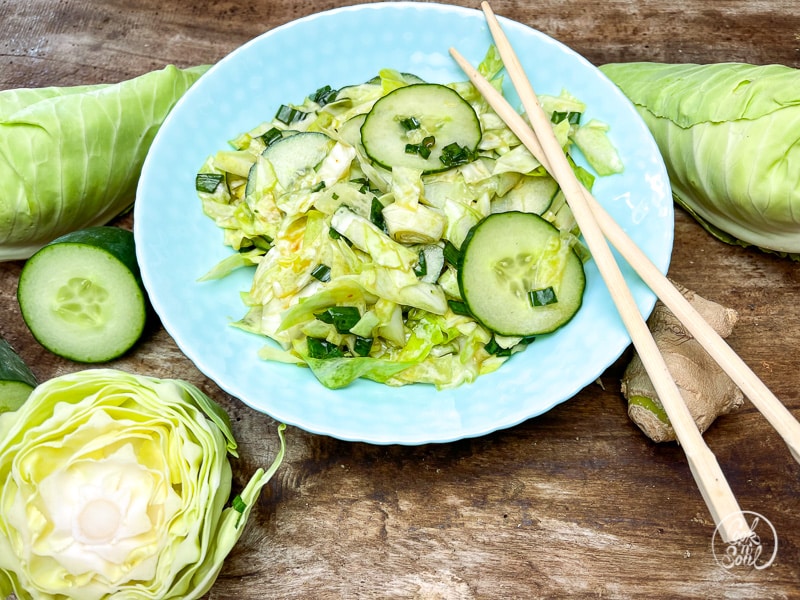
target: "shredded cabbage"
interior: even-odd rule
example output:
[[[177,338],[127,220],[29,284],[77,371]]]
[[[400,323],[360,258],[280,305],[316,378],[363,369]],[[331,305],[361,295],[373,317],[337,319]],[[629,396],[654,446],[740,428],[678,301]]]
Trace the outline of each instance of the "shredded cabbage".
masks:
[[[221,177],[215,190],[198,190],[205,213],[225,231],[225,242],[244,257],[228,259],[210,272],[215,277],[256,262],[251,289],[244,297],[249,310],[236,326],[272,339],[259,355],[265,359],[308,366],[325,386],[340,389],[360,377],[391,385],[430,383],[441,389],[459,386],[496,369],[512,354],[523,349],[532,340],[514,340],[501,347],[490,332],[461,310],[455,263],[423,265],[424,249],[434,246],[447,257],[447,248],[457,251],[472,227],[494,211],[517,210],[520,203],[503,200],[524,180],[535,178],[552,182],[539,187],[549,205],[558,187],[468,81],[447,84],[472,105],[481,122],[482,138],[477,159],[429,176],[410,168],[383,169],[369,162],[360,143],[360,120],[386,92],[420,81],[417,77],[384,68],[374,80],[338,89],[334,99],[323,87],[293,108],[303,113],[289,124],[275,118],[232,140],[234,151],[251,155],[246,164],[260,164],[265,134],[318,131],[335,140],[335,149],[320,165],[297,176],[288,189],[272,179],[255,194],[247,166],[236,171],[212,155],[199,172]],[[604,128],[598,123],[579,124],[584,104],[564,91],[542,99],[553,116],[555,129],[567,153],[578,144],[594,168],[605,173],[619,172],[622,167]],[[500,89],[503,65],[495,48],[491,46],[478,69]],[[330,307],[356,309],[356,321],[343,331],[323,318]],[[564,208],[550,218],[574,227]],[[580,169],[582,179],[591,185],[591,178]]]

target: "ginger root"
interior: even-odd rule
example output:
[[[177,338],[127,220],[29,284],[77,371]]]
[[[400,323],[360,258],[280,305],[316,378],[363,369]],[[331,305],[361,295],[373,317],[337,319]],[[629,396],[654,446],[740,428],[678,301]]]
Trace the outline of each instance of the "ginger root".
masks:
[[[717,416],[729,413],[739,408],[743,402],[742,392],[665,305],[658,300],[647,324],[689,410],[701,433],[705,432]],[[622,392],[628,403],[628,416],[654,442],[676,441],[675,433],[638,354],[634,354],[621,379]],[[705,299],[682,286],[675,284],[687,300],[722,338],[729,336],[738,318],[738,314],[735,310]]]

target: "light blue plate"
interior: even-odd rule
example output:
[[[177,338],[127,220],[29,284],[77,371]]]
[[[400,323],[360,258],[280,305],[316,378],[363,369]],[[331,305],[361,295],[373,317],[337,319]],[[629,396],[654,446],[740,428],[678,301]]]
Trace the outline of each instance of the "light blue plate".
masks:
[[[587,265],[587,286],[583,308],[565,328],[539,339],[496,372],[453,390],[439,391],[422,384],[395,388],[363,380],[336,392],[325,388],[304,368],[261,361],[256,353],[266,340],[229,326],[246,312],[238,293],[249,289],[250,273],[239,272],[221,281],[200,283],[196,280],[231,251],[222,244],[222,232],[203,213],[193,185],[196,173],[207,157],[226,147],[229,139],[273,117],[280,103],[299,102],[325,84],[335,87],[366,81],[384,67],[414,73],[429,81],[444,83],[467,79],[447,53],[451,45],[477,66],[492,41],[481,11],[428,3],[399,2],[361,5],[325,12],[278,27],[247,43],[214,66],[184,96],[159,131],[144,165],[135,207],[135,240],[144,282],[153,305],[167,331],[198,368],[234,397],[282,422],[342,439],[374,443],[422,444],[482,435],[532,418],[565,401],[596,380],[631,342],[593,262]],[[598,118],[610,126],[610,134],[626,166],[624,174],[598,179],[594,194],[663,272],[667,271],[673,243],[673,211],[667,174],[653,139],[627,99],[591,64],[558,42],[526,26],[500,18],[538,94],[559,94],[564,88],[589,105],[584,119]],[[620,261],[641,312],[649,315],[656,298],[627,266]],[[518,104],[508,82],[507,97]]]

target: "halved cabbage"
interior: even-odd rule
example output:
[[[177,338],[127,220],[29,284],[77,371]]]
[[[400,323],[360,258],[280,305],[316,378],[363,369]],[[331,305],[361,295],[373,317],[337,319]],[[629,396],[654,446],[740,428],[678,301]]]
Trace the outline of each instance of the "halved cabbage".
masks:
[[[696,218],[711,233],[724,241],[800,258],[800,77],[800,70],[780,65],[757,66],[743,63],[695,64],[668,64],[639,62],[606,64],[600,68],[633,103],[651,131],[665,160],[675,200]]]
[[[28,258],[42,246],[63,234],[90,226],[106,224],[132,205],[141,168],[154,136],[165,118],[180,97],[209,67],[199,66],[182,70],[171,66],[120,83],[31,89],[13,89],[0,92],[0,261]]]
[[[259,470],[231,502],[232,474],[229,455],[236,456],[236,444],[227,413],[196,387],[184,381],[138,376],[117,370],[97,368],[60,376],[38,385],[18,411],[0,414],[0,598],[13,594],[20,600],[106,600],[112,598],[158,600],[199,598],[212,586],[230,550],[238,540],[261,490],[282,462],[285,447],[282,424],[278,429],[281,446],[270,468]]]

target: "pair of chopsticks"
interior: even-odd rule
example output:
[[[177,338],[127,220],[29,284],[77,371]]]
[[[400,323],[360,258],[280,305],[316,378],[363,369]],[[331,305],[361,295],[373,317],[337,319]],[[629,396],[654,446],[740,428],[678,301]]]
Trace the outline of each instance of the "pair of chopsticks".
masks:
[[[608,244],[612,244],[657,296],[673,313],[765,417],[784,440],[796,460],[800,461],[800,423],[638,247],[575,176],[530,83],[512,47],[487,1],[481,6],[498,50],[531,123],[532,128],[495,88],[452,47],[449,52],[498,115],[559,184],[626,328],[669,418],[685,454],[695,480],[723,540],[730,542],[750,535],[750,529],[717,461],[698,429],[635,302]]]

